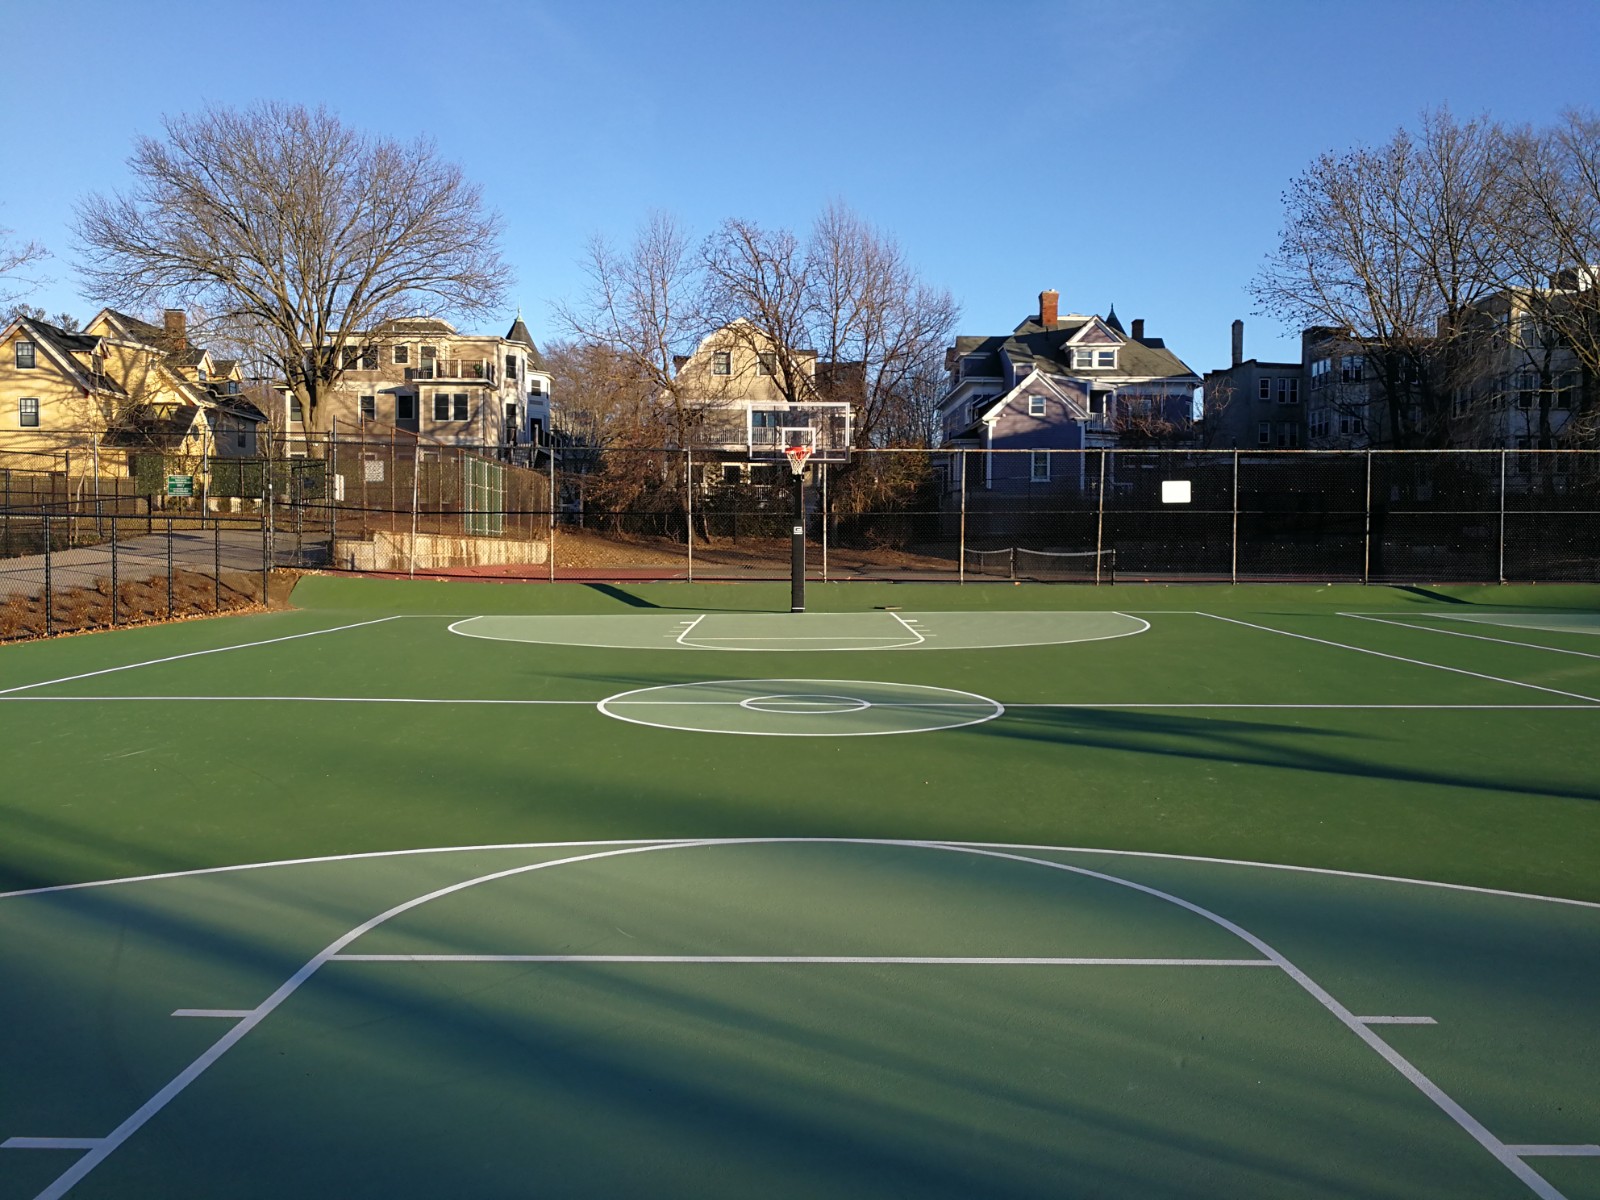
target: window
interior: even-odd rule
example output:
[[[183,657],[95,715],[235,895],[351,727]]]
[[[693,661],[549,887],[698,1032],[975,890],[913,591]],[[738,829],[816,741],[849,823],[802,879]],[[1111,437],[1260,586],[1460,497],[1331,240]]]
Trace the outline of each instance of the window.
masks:
[[[301,400],[296,396],[291,395],[289,398],[289,419],[291,423],[303,423],[304,419],[303,404]]]
[[[1364,373],[1364,358],[1360,355],[1346,355],[1341,358],[1340,383],[1362,382]]]
[[[528,391],[530,395],[543,395],[543,381],[536,379],[531,379],[528,383]]]
[[[359,413],[362,420],[367,421],[375,420],[376,414],[375,395],[364,395],[359,398]]]
[[[374,371],[378,369],[379,363],[378,349],[374,346],[366,346],[361,351],[361,369],[365,371]]]
[[[1104,415],[1106,411],[1107,392],[1092,392],[1089,401],[1089,414],[1094,415]]]
[[[208,371],[203,367],[197,367],[197,381],[203,383],[208,381]]]
[[[724,464],[722,468],[722,483],[726,486],[736,486],[741,483],[743,475],[742,468],[736,464]]]
[[[1271,445],[1272,439],[1272,422],[1263,421],[1258,423],[1258,444],[1263,445]]]
[[[245,430],[242,428],[236,432],[236,447],[242,449],[246,447],[247,443],[247,435]]]
[[[1259,399],[1263,401],[1270,401],[1272,393],[1272,380],[1268,377],[1261,377],[1259,381]]]
[[[450,417],[450,397],[448,393],[436,392],[433,395],[433,404],[432,417],[434,421],[448,421]]]
[[[518,359],[514,356],[508,355],[505,360],[505,378],[509,381],[515,381],[518,377]]]
[[[36,364],[35,344],[31,341],[19,340],[14,343],[15,365],[16,369],[33,369]]]
[[[776,374],[777,368],[777,356],[775,352],[762,352],[757,354],[757,374],[761,376],[772,376]]]
[[[347,346],[341,349],[341,370],[346,371],[352,371],[358,369],[361,359],[361,351],[359,347]]]
[[[727,351],[715,351],[712,356],[712,375],[717,376],[731,376],[731,354]]]
[[[398,365],[405,365],[409,363],[409,345],[398,344],[393,347],[392,358],[393,364]]]
[[[1115,368],[1116,364],[1116,351],[1113,349],[1103,349],[1096,352],[1096,367],[1101,368]]]
[[[1030,416],[1044,416],[1046,412],[1046,397],[1035,395],[1028,396],[1028,412]]]
[[[40,426],[39,403],[39,398],[20,398],[19,403],[19,427],[36,427]]]
[[[1047,482],[1050,478],[1050,456],[1048,451],[1033,451],[1031,455],[1030,482]]]
[[[421,346],[419,352],[420,356],[419,360],[418,377],[423,378],[433,378],[437,354],[436,348],[432,346]]]
[[[1331,367],[1331,360],[1327,357],[1314,360],[1311,365],[1311,387],[1314,391],[1327,385]]]
[[[1299,444],[1299,428],[1296,422],[1280,422],[1278,425],[1277,446],[1284,448],[1297,448]]]
[[[452,398],[453,402],[453,420],[466,422],[469,418],[468,394],[454,394]]]
[[[228,380],[225,386],[225,394],[230,395],[238,395],[240,390],[240,385],[238,380]]]
[[[751,411],[750,419],[752,428],[780,428],[779,424],[782,414],[776,411],[766,410]]]
[[[396,421],[408,421],[415,420],[417,416],[416,396],[411,394],[397,394],[395,398],[395,415]]]
[[[1291,377],[1281,377],[1276,380],[1276,398],[1278,404],[1295,404],[1299,403],[1298,387],[1299,379]]]

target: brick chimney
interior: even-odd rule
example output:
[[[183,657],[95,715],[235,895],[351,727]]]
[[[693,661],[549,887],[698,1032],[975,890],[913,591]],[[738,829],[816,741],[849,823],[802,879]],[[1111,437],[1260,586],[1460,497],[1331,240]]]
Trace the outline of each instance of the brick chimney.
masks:
[[[1042,326],[1049,328],[1058,322],[1058,311],[1059,293],[1054,289],[1042,291],[1039,296],[1039,321]]]
[[[1241,318],[1232,322],[1232,366],[1238,367],[1244,360],[1244,324]]]
[[[166,340],[172,352],[177,353],[182,352],[187,345],[186,326],[186,312],[181,309],[167,309],[163,311],[164,327]]]
[[[1145,335],[1144,330],[1145,323],[1143,318],[1136,318],[1132,320],[1131,334],[1131,338],[1136,341],[1143,341]]]

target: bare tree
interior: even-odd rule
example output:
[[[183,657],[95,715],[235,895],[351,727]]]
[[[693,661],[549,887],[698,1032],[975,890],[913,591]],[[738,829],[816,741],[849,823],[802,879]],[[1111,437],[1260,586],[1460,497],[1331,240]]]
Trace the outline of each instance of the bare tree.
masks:
[[[827,397],[856,403],[855,438],[858,445],[932,445],[937,398],[944,388],[943,353],[953,334],[959,311],[950,293],[922,282],[895,241],[838,203],[830,205],[815,222],[806,252],[807,309],[815,345],[824,362],[860,364],[852,373],[835,367],[835,377],[851,391]]]
[[[164,121],[164,139],[139,137],[129,163],[135,181],[128,194],[91,195],[79,206],[76,231],[87,292],[98,299],[123,306],[168,305],[203,308],[238,340],[250,341],[299,397],[310,428],[322,428],[322,402],[345,370],[347,347],[357,348],[393,317],[479,313],[499,306],[510,273],[498,250],[500,220],[483,208],[480,191],[425,138],[404,144],[353,131],[324,109],[270,102],[239,110],[217,108]]]
[[[44,308],[20,302],[11,304],[11,316],[24,317],[49,324],[68,333],[79,332],[82,323],[72,314],[64,311],[50,316]]]
[[[727,220],[702,247],[706,273],[703,306],[708,321],[730,328],[751,350],[772,355],[775,383],[791,404],[824,399],[853,405],[855,444],[924,444],[945,346],[953,333],[958,310],[949,293],[921,282],[895,241],[840,204],[832,204],[818,218],[804,244],[789,230],[766,230],[744,220]]]
[[[695,304],[699,285],[698,265],[686,230],[669,214],[653,213],[624,252],[597,236],[589,242],[584,268],[590,282],[586,296],[576,305],[560,304],[555,308],[558,319],[584,350],[582,364],[585,368],[604,361],[608,389],[623,379],[625,392],[653,399],[665,410],[674,445],[689,445],[700,414],[698,398],[687,394],[678,377],[677,363],[692,350],[703,329]]]
[[[1600,254],[1600,118],[1591,112],[1570,110],[1551,128],[1537,130],[1525,127],[1507,132],[1504,141],[1506,165],[1501,232],[1507,251],[1503,283],[1526,318],[1523,329],[1508,319],[1503,336],[1520,356],[1520,372],[1537,386],[1541,448],[1554,445],[1550,409],[1558,401],[1570,413],[1564,441],[1591,443],[1600,438]]]
[[[1321,155],[1284,195],[1286,221],[1278,245],[1251,287],[1261,311],[1299,327],[1324,326],[1345,332],[1379,390],[1389,438],[1396,447],[1444,444],[1448,439],[1453,397],[1463,384],[1460,374],[1482,361],[1473,343],[1479,326],[1468,316],[1499,284],[1495,207],[1500,189],[1496,129],[1483,119],[1459,124],[1446,110],[1424,115],[1418,135],[1401,130],[1384,146]]]
[[[702,245],[703,275],[701,298],[702,320],[710,327],[721,328],[737,344],[756,355],[768,356],[775,385],[788,403],[804,403],[818,399],[809,320],[811,309],[809,259],[797,237],[789,230],[765,230],[750,221],[729,218]]]
[[[0,304],[7,304],[26,294],[39,284],[40,280],[25,278],[17,273],[50,257],[43,246],[37,243],[16,241],[12,230],[0,228]]]

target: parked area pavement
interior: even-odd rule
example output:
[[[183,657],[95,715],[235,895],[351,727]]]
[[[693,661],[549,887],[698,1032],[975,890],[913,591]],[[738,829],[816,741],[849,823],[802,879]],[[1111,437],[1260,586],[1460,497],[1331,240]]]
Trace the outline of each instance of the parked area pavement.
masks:
[[[115,575],[118,584],[166,577],[169,569],[210,576],[217,572],[260,572],[267,552],[259,529],[177,529],[169,533],[147,534],[92,546],[53,551],[49,556],[49,587],[58,593],[74,588],[92,588]],[[41,597],[46,589],[46,555],[39,554],[0,560],[0,596]],[[298,550],[294,536],[279,531],[271,558],[271,566],[309,565],[326,559],[324,545],[303,540]]]

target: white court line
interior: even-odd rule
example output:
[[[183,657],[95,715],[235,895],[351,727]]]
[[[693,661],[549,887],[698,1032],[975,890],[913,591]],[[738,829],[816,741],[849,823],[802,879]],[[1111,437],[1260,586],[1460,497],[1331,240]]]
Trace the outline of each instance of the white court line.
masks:
[[[572,850],[580,847],[665,845],[678,844],[682,839],[637,838],[558,842],[502,843],[362,852],[237,864],[44,886],[0,892],[0,899],[13,899],[75,891],[298,866],[313,866],[437,855],[537,850]],[[1021,843],[981,843],[949,840],[943,844],[974,848],[1093,855],[1257,869],[1456,891],[1463,893],[1600,910],[1600,902],[1455,883],[1311,866],[1147,851]],[[775,837],[765,840],[773,845],[792,840],[813,844],[829,842],[827,838],[790,839]],[[879,845],[875,839],[848,839],[852,845]],[[884,840],[885,845],[905,844],[898,840]]]
[[[251,1015],[255,1011],[252,1009],[179,1009],[172,1011],[171,1016],[181,1018],[243,1019]]]
[[[1459,637],[1522,648],[1600,660],[1600,654],[1488,636],[1463,632],[1459,630],[1442,629],[1424,625],[1417,625],[1366,614],[1350,612],[1337,615],[1407,629]],[[1540,627],[1521,627],[1536,629]]]
[[[1349,644],[1288,631],[1209,613],[1202,613],[1212,619],[1296,639],[1348,650],[1393,661],[1426,667],[1446,672],[1585,701],[1591,704],[1600,704],[1600,699],[1590,696],[1425,661],[1387,653]]]
[[[808,956],[653,955],[493,955],[409,954],[338,954],[329,960],[345,962],[425,963],[674,964],[743,964],[752,965],[795,964],[850,965],[1104,966],[1199,967],[1277,967],[1270,959],[1055,957]]]
[[[96,1138],[46,1137],[11,1137],[0,1143],[0,1149],[88,1150],[100,1146],[102,1139]]]
[[[914,644],[923,644],[927,638],[896,612],[888,613],[918,640]]]
[[[705,619],[708,614],[702,614],[689,622],[684,629],[682,629],[675,640],[680,644],[687,645],[683,640],[699,623]]]
[[[1115,710],[1237,710],[1466,711],[1600,711],[1600,702],[1555,704],[1398,704],[1370,703],[1260,702],[1156,702],[1035,702],[1005,703],[1005,709]],[[599,701],[565,699],[376,697],[253,695],[106,695],[16,696],[0,695],[0,703],[205,702],[253,702],[514,706],[570,706],[595,707]],[[868,708],[951,708],[990,707],[973,702],[907,702],[869,703]],[[736,706],[738,701],[702,701],[630,700],[615,702],[628,705],[693,706]]]
[[[1420,1025],[1429,1026],[1438,1024],[1435,1018],[1423,1016],[1359,1016],[1355,1019],[1366,1025]]]
[[[1552,1144],[1548,1145],[1515,1145],[1506,1147],[1514,1154],[1527,1157],[1600,1157],[1600,1145],[1590,1144]]]
[[[59,1200],[253,1029],[304,985],[318,970],[356,940],[395,917],[471,887],[553,867],[660,850],[767,844],[776,842],[891,845],[973,855],[1030,864],[1116,885],[1173,904],[1235,935],[1281,969],[1342,1024],[1379,1055],[1542,1200],[1565,1200],[1563,1194],[1536,1172],[1434,1082],[1368,1028],[1328,992],[1265,941],[1234,922],[1199,905],[1153,887],[1082,867],[1010,853],[939,842],[877,839],[741,838],[640,845],[509,868],[452,884],[393,906],[340,936],[302,966],[245,1019],[229,1031],[49,1185],[34,1200]]]
[[[852,641],[892,641],[909,646],[917,643],[906,643],[903,635],[822,635],[790,636],[786,635],[758,636],[751,636],[721,636],[715,637],[703,636],[695,639],[695,643],[718,642],[756,642],[827,641],[831,642]]]
[[[347,625],[273,638],[197,651],[92,671],[76,675],[0,689],[0,697],[27,690],[75,681],[133,669],[235,650],[258,647],[388,622],[398,619],[395,615]]]

